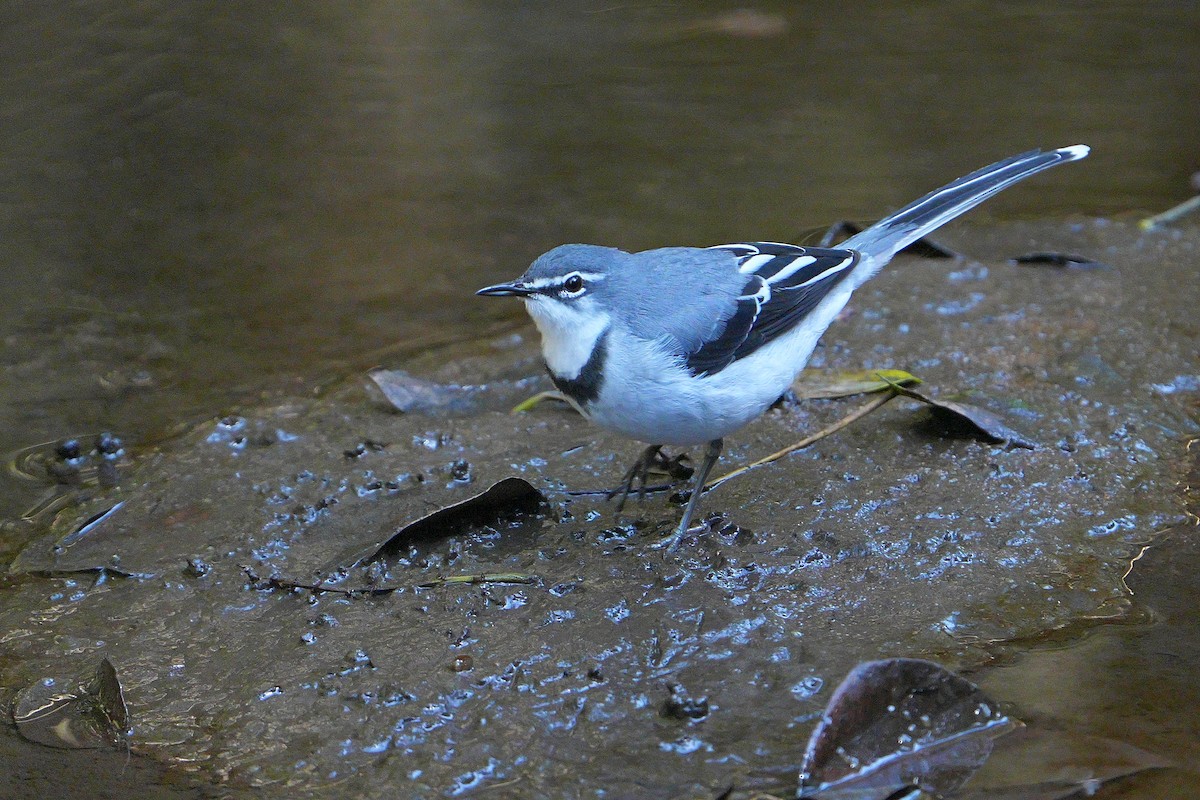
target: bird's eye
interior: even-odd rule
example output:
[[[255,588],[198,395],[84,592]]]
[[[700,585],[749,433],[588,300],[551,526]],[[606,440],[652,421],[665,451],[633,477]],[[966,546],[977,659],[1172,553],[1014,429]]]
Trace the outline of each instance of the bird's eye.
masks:
[[[584,285],[584,279],[578,274],[572,274],[566,278],[563,284],[564,290],[570,294],[577,294],[583,291]]]

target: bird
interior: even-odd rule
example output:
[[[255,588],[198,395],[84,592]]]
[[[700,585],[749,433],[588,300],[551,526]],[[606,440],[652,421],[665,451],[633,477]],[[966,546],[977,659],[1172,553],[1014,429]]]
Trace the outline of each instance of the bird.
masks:
[[[705,446],[704,457],[693,476],[690,495],[677,528],[659,545],[674,549],[690,529],[706,481],[723,448],[724,438],[759,417],[784,394],[808,361],[818,341],[857,288],[885,266],[898,251],[1017,182],[1049,168],[1086,157],[1091,149],[1084,144],[1049,150],[1033,150],[998,161],[950,183],[901,208],[834,247],[812,247],[775,242],[753,241],[702,247],[664,247],[635,252],[591,244],[563,244],[539,256],[519,278],[477,290],[477,296],[521,298],[540,335],[542,355],[553,383],[577,410],[592,423],[648,445],[608,497],[619,496],[618,514],[636,481],[644,494],[649,469],[656,463],[669,464],[661,448]]]

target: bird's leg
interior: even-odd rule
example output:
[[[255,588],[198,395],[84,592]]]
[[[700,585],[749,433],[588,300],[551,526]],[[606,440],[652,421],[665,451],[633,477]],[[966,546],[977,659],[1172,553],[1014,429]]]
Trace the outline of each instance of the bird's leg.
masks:
[[[707,446],[704,459],[694,477],[691,493],[679,525],[676,530],[669,538],[657,546],[670,550],[674,550],[688,530],[693,516],[698,508],[704,485],[723,448],[723,440],[719,438],[710,441]]]
[[[631,490],[635,481],[639,482],[639,497],[644,497],[649,470],[659,456],[662,445],[649,445],[625,474],[620,485],[609,492],[606,499],[618,498],[616,512],[620,513]]]

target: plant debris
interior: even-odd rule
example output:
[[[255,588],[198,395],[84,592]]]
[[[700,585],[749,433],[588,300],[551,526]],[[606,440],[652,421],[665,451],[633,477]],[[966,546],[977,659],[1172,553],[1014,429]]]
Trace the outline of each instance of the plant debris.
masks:
[[[99,528],[109,518],[123,507],[124,501],[119,501],[106,509],[93,515],[86,520],[72,532],[60,540],[55,546],[56,551],[64,549],[74,544]]]
[[[311,592],[315,594],[326,593],[338,594],[347,597],[382,596],[406,588],[398,585],[386,586],[344,587],[322,583],[302,582],[276,576],[260,577],[250,567],[243,567],[243,571],[249,580],[252,588],[262,590],[301,590]],[[486,584],[529,585],[537,582],[535,577],[519,573],[480,573],[469,575],[457,575],[445,576],[415,584],[414,588],[429,589],[453,585],[482,585]]]
[[[951,427],[958,427],[970,434],[983,436],[987,441],[1012,447],[1032,450],[1037,448],[1035,444],[1008,426],[997,414],[974,405],[936,398],[922,391],[895,384],[894,391],[899,395],[916,400],[929,406],[943,423],[947,423]]]
[[[1159,214],[1144,219],[1139,222],[1139,227],[1145,231],[1155,230],[1175,222],[1190,214],[1200,212],[1200,195],[1197,195]]]
[[[991,759],[955,797],[959,800],[1055,800],[1096,794],[1102,785],[1143,771],[1174,766],[1170,761],[1127,743],[1068,730],[1050,730],[1031,727],[1018,730],[998,743]]]
[[[536,579],[532,576],[519,573],[482,573],[475,575],[457,575],[441,577],[418,584],[417,587],[426,589],[452,585],[473,585],[494,584],[517,585],[529,585],[535,583]]]
[[[809,741],[800,778],[800,797],[820,797],[824,800],[890,798],[912,788],[940,797],[955,791],[981,766],[991,752],[993,740],[1016,727],[977,686],[931,661],[901,658],[863,663],[853,669],[834,693]]]
[[[516,514],[536,512],[545,502],[544,495],[523,478],[509,477],[497,482],[483,492],[462,501],[445,506],[403,526],[386,540],[363,551],[348,564],[337,567],[342,570],[349,570],[385,559],[413,541],[441,538],[463,532],[472,526],[494,523],[498,520],[508,518]]]
[[[471,393],[464,387],[446,385],[415,377],[402,370],[375,369],[367,375],[381,392],[390,406],[403,413],[420,413],[424,414],[454,412],[466,412],[471,410]]]
[[[908,386],[922,383],[921,379],[904,370],[894,369],[870,370],[830,370],[804,369],[790,387],[797,399],[827,399],[879,392],[894,386]]]
[[[556,390],[546,390],[538,393],[528,398],[515,406],[511,409],[511,413],[515,414],[522,413],[529,411],[544,401],[554,401],[569,405],[566,395]]]
[[[854,411],[819,431],[767,456],[733,470],[704,484],[703,491],[707,492],[726,482],[751,470],[772,463],[789,454],[809,446],[831,435],[880,408],[899,395],[894,387],[891,391],[871,400]]]
[[[1085,256],[1075,254],[1058,252],[1034,252],[1013,257],[1012,262],[1023,265],[1043,265],[1063,268],[1092,269],[1109,269],[1108,265],[1102,263]]]
[[[42,681],[20,692],[12,707],[12,719],[22,737],[33,742],[60,749],[90,749],[113,746],[127,739],[130,729],[130,718],[119,679],[112,663],[105,657],[100,661],[89,683],[66,690],[56,688],[54,681]]]

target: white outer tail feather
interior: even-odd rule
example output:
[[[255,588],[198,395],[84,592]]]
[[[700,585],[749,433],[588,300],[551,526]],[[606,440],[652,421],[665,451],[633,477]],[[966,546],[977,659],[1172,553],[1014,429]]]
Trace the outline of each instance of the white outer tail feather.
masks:
[[[1035,150],[1000,161],[957,180],[913,202],[845,241],[839,246],[860,251],[864,255],[854,274],[848,276],[848,281],[855,289],[875,274],[901,249],[973,208],[1013,184],[1053,166],[1085,158],[1091,150],[1087,145],[1074,145],[1045,152]]]

